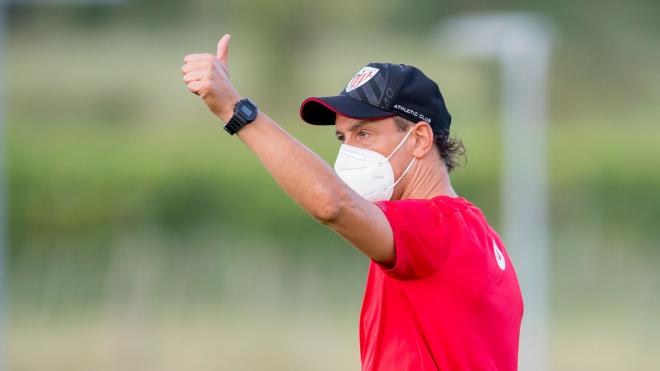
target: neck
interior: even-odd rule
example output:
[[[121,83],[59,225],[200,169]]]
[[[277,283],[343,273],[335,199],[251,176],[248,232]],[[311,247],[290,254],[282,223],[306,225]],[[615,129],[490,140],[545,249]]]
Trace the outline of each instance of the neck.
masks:
[[[458,196],[452,187],[447,170],[441,160],[437,161],[426,161],[420,160],[413,167],[402,181],[403,185],[399,199],[429,199],[437,196],[444,195],[454,197]]]

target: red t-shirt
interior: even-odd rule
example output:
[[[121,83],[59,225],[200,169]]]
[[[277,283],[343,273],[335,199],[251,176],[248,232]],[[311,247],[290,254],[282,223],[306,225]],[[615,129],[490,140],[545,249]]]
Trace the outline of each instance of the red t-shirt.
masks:
[[[460,370],[490,370],[505,371],[517,369],[519,333],[523,310],[522,298],[516,274],[498,234],[490,227],[481,211],[465,199],[439,196],[432,199],[415,199],[376,202],[385,214],[393,230],[396,253],[396,263],[390,270],[372,260],[369,271],[360,321],[360,346],[363,371]]]

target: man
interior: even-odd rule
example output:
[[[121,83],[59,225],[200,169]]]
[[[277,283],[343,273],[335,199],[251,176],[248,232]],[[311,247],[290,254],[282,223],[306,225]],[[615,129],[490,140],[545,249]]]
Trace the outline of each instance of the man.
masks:
[[[242,99],[228,79],[228,34],[219,41],[217,54],[189,54],[184,59],[183,78],[190,91],[200,96],[212,112],[226,123],[225,130],[238,136],[254,153],[284,191],[314,218],[334,230],[371,259],[360,322],[360,343],[362,370],[396,371],[425,370],[516,370],[520,324],[523,310],[522,299],[516,275],[502,242],[478,208],[456,194],[451,185],[448,173],[454,166],[460,145],[448,137],[451,119],[437,85],[419,70],[411,66],[373,62],[360,70],[338,96],[306,99],[300,107],[302,120],[315,125],[335,125],[337,138],[342,142],[334,171],[314,153],[291,136],[247,99]]]

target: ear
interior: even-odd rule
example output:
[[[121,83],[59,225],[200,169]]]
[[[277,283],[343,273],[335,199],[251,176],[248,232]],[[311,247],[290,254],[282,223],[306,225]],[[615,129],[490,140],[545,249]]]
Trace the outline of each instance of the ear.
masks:
[[[413,151],[413,156],[418,159],[425,157],[432,149],[434,145],[433,134],[432,129],[428,123],[424,121],[420,121],[414,125],[412,135],[414,138],[415,147]]]

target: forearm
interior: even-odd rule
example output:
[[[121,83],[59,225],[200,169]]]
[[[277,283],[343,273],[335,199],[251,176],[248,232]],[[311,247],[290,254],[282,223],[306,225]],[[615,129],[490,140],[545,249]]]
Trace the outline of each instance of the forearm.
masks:
[[[312,151],[284,130],[264,113],[259,111],[257,119],[240,130],[237,134],[240,138],[257,157],[281,188],[297,203],[311,215],[322,222],[331,222],[338,217],[344,198],[348,196],[346,186],[336,175],[330,166]]]
[[[256,120],[239,130],[238,136],[255,154],[283,190],[312,216],[332,228],[370,257],[381,262],[391,262],[394,258],[394,249],[392,232],[387,220],[381,210],[354,192],[339,179],[331,167],[314,153],[290,135],[263,113],[259,112]],[[211,111],[224,122],[228,122],[234,113],[234,107],[240,96],[229,80],[227,59],[230,36],[225,34],[218,44],[217,54],[200,53],[190,54],[185,57],[182,69],[183,79],[191,92],[200,96]]]
[[[337,176],[325,161],[285,131],[261,111],[256,120],[240,130],[238,134],[242,141],[252,150],[284,191],[316,219],[330,227],[367,255],[377,261],[385,263],[394,262],[393,236],[387,221],[381,211],[375,206],[351,191]]]

